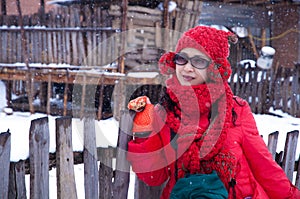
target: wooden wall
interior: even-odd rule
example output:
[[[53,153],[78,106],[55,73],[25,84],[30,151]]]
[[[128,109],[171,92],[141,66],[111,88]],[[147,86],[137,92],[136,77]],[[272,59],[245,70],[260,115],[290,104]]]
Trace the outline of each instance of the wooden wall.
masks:
[[[295,64],[295,61],[299,63],[300,59],[299,51],[300,51],[299,47],[300,39],[300,31],[299,20],[300,18],[299,11],[300,13],[299,6],[280,6],[274,7],[273,14],[272,32],[271,35],[272,41],[272,45],[276,50],[275,60],[274,62],[275,66],[278,65],[286,67],[293,68]]]

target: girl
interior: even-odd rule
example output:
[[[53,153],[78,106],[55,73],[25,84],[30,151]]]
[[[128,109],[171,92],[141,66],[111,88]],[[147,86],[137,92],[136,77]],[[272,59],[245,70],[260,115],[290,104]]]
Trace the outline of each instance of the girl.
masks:
[[[198,26],[185,32],[178,41],[175,52],[170,52],[163,55],[159,61],[160,73],[171,76],[166,81],[166,89],[159,103],[155,105],[152,112],[139,112],[134,121],[135,130],[133,140],[128,143],[128,159],[131,163],[133,169],[141,180],[151,186],[157,186],[167,182],[160,198],[166,199],[171,198],[208,198],[267,199],[300,198],[300,192],[288,179],[283,171],[273,159],[266,146],[259,134],[250,108],[246,101],[234,96],[227,82],[231,72],[230,64],[227,59],[229,54],[229,42],[237,42],[237,37],[231,33],[204,26]],[[150,134],[141,132],[137,128],[148,124],[137,122],[141,115],[147,116],[152,124],[148,130]],[[190,176],[199,176],[203,181],[193,181],[189,178],[190,185],[183,182]],[[192,183],[199,183],[195,186],[191,186]]]

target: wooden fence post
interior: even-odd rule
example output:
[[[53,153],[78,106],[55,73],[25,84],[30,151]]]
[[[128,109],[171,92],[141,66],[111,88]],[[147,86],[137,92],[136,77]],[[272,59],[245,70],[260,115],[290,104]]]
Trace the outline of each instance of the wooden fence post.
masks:
[[[147,197],[147,199],[155,199],[160,198],[162,191],[163,185],[161,186],[149,186],[142,181],[140,180],[136,177],[135,186],[134,198],[137,199],[144,199],[146,195]]]
[[[8,198],[13,199],[25,199],[27,198],[26,194],[25,177],[25,161],[22,160],[18,162],[11,162],[10,165],[10,172],[9,187]]]
[[[85,198],[94,199],[98,199],[98,178],[97,157],[96,141],[95,126],[95,118],[93,114],[90,115],[86,114],[87,115],[83,118],[84,122],[84,148],[83,152],[84,166],[84,178],[85,194]]]
[[[98,160],[100,160],[99,171],[99,199],[110,199],[112,198],[112,194],[113,186],[112,187],[113,171],[112,158],[115,157],[115,152],[113,147],[110,147],[106,148],[98,148]]]
[[[29,136],[29,148],[30,170],[30,199],[38,199],[42,198],[45,199],[49,198],[49,132],[48,117],[45,117],[37,119],[31,121]]]
[[[56,163],[57,171],[56,169],[57,183],[57,198],[60,199],[70,198],[73,199],[77,199],[77,195],[74,171],[74,161],[72,143],[72,117],[62,117],[56,119]]]
[[[127,111],[121,111],[121,116],[119,126],[119,131],[117,147],[116,162],[116,168],[114,181],[113,186],[113,198],[122,199],[127,199],[129,183],[129,171],[130,167],[129,162],[128,162],[126,157],[127,147],[128,141],[132,138],[131,133],[131,132],[133,121],[134,114],[132,114]]]
[[[11,141],[11,135],[9,132],[5,132],[0,134],[0,177],[0,198],[4,198],[4,199],[8,198],[8,194],[9,178],[9,169],[10,159]]]
[[[287,176],[292,183],[293,177],[294,168],[295,162],[295,157],[297,145],[298,136],[299,132],[298,130],[293,130],[295,131],[288,132],[287,135],[285,144],[283,161],[282,166]]]
[[[126,87],[125,83],[123,79],[120,79],[120,80],[116,82],[114,89],[113,95],[114,103],[113,114],[116,119],[116,120],[120,121],[120,115],[122,111],[122,109],[124,109],[125,102],[126,98]]]
[[[279,132],[277,131],[274,132],[268,135],[268,148],[273,157],[274,161],[276,158],[276,151],[278,139]]]
[[[299,189],[300,189],[300,178],[299,180],[300,176],[300,156],[299,154],[298,161],[298,166],[296,171],[297,171],[295,182],[295,186]]]

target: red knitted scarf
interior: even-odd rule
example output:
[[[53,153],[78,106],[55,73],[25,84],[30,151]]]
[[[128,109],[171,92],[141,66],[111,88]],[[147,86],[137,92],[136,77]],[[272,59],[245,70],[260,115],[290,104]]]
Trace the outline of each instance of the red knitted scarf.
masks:
[[[167,91],[170,97],[176,104],[174,112],[168,110],[166,123],[178,137],[177,140],[177,154],[180,158],[177,160],[178,168],[178,178],[183,177],[186,172],[193,173],[197,173],[201,172],[201,161],[209,161],[220,152],[227,134],[228,129],[232,124],[232,118],[233,96],[232,92],[229,86],[226,82],[212,83],[203,84],[195,86],[181,86],[176,77],[174,76],[166,81]],[[212,118],[208,118],[210,114]]]

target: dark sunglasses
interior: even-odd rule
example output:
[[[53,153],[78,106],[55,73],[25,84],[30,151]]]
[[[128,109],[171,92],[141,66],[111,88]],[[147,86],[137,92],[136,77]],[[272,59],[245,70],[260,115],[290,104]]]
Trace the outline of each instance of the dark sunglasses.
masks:
[[[198,56],[195,56],[190,58],[182,54],[177,53],[174,58],[174,60],[175,64],[180,65],[186,65],[190,60],[191,65],[196,68],[199,69],[204,69],[208,67],[210,65],[211,61],[212,60],[207,60]]]

